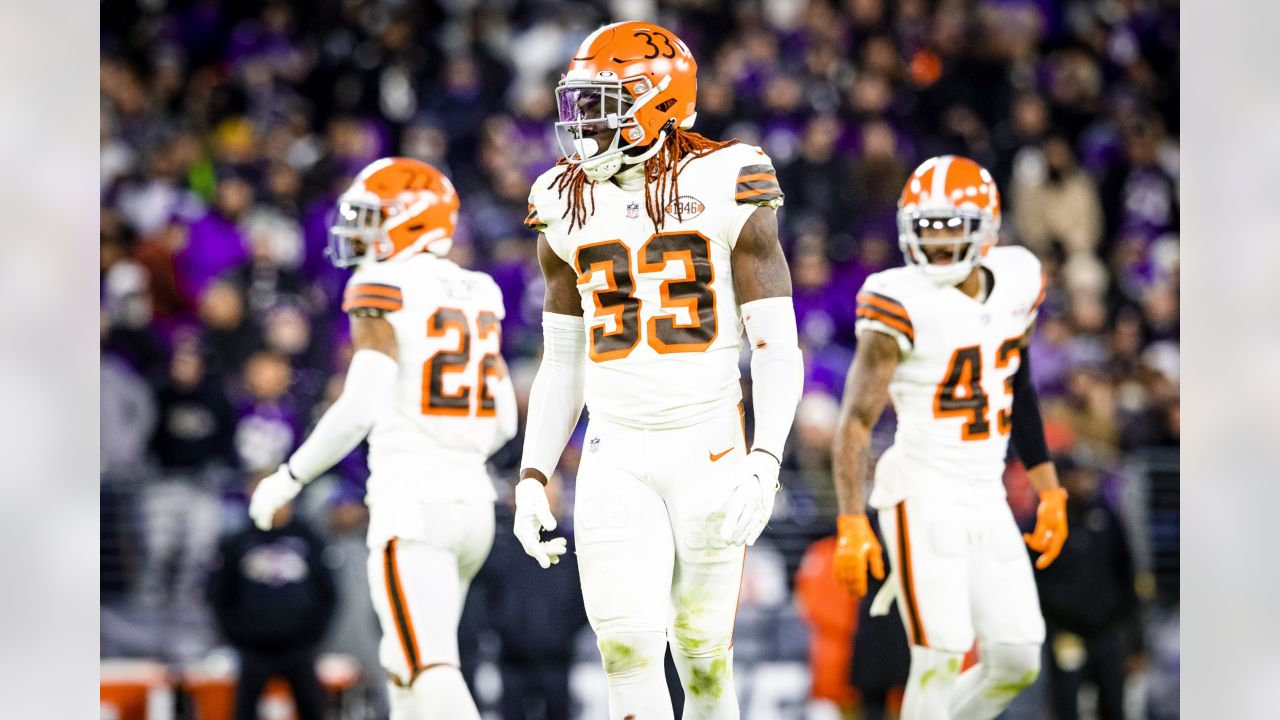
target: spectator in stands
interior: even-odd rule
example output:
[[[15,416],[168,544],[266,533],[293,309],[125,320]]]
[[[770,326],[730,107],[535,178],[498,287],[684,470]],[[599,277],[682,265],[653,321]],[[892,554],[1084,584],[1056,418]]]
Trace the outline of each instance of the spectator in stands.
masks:
[[[1051,134],[1041,144],[1038,156],[1019,165],[1015,170],[1011,195],[1013,199],[1013,217],[1021,240],[1039,256],[1046,256],[1053,252],[1062,252],[1069,263],[1100,265],[1096,252],[1102,234],[1103,218],[1096,183],[1079,165],[1071,145],[1062,135]]]
[[[300,421],[288,393],[292,379],[292,369],[286,356],[270,351],[260,351],[251,356],[246,365],[244,376],[246,397],[241,405],[235,432],[235,443],[240,462],[245,471],[256,478],[274,472],[297,446],[301,432]]]
[[[247,314],[244,297],[231,281],[219,280],[212,283],[204,292],[200,299],[197,311],[207,372],[222,381],[233,379],[240,375],[248,358],[262,343],[260,322],[262,318]]]
[[[522,720],[538,717],[548,720],[570,720],[569,672],[578,634],[587,624],[580,588],[572,534],[562,525],[570,550],[551,568],[544,570],[529,561],[511,533],[498,532],[488,558],[474,582],[475,590],[485,599],[483,611],[487,627],[497,634],[501,644],[498,662],[502,678],[502,717],[506,720]],[[547,491],[552,511],[559,513],[561,481],[557,474],[548,484]]]
[[[300,720],[323,720],[324,693],[316,674],[317,647],[331,619],[338,595],[330,570],[324,560],[324,545],[306,524],[294,515],[292,505],[281,507],[270,530],[262,531],[252,524],[223,540],[207,592],[221,631],[240,654],[240,673],[235,702],[235,720],[258,720],[257,704],[269,679],[281,675],[289,682]]]
[[[151,607],[170,599],[181,602],[196,600],[210,554],[216,543],[221,521],[219,490],[238,463],[234,448],[235,412],[222,387],[206,375],[202,359],[192,341],[182,341],[174,351],[168,383],[158,392],[158,421],[151,445],[161,473],[142,487],[141,506],[144,524],[145,557],[140,592],[143,603]],[[177,562],[176,578],[172,583],[167,580],[170,564]]]
[[[218,181],[215,205],[186,227],[185,244],[175,252],[173,260],[179,291],[185,300],[193,305],[212,281],[225,271],[246,262],[249,258],[248,245],[239,224],[254,202],[254,189],[248,182],[238,175],[227,173]]]
[[[1069,539],[1054,565],[1036,574],[1042,610],[1047,624],[1046,658],[1054,716],[1058,720],[1079,719],[1078,697],[1081,686],[1087,683],[1097,688],[1098,720],[1123,720],[1123,689],[1127,664],[1140,640],[1129,633],[1137,626],[1138,599],[1135,588],[1135,572],[1126,532],[1119,515],[1104,503],[1098,491],[1098,476],[1092,469],[1076,463],[1069,455],[1054,458],[1063,487],[1067,488]]]

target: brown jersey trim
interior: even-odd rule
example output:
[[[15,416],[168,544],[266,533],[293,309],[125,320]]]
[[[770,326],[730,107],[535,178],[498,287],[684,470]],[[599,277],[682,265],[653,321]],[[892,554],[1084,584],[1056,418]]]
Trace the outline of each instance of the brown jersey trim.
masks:
[[[902,596],[910,631],[912,644],[928,648],[927,638],[920,617],[914,583],[910,546],[909,531],[904,499],[895,506],[897,525],[897,536],[902,587],[903,591]]]

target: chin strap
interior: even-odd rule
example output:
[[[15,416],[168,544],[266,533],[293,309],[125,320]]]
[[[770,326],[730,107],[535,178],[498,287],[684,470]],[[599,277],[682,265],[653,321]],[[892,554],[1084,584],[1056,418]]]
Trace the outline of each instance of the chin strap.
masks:
[[[646,161],[656,155],[663,146],[675,122],[674,117],[662,127],[655,141],[642,153],[634,156],[628,155],[623,151],[598,160],[592,159],[583,160],[580,164],[584,173],[593,181],[601,181],[613,178],[625,166],[641,165]],[[615,134],[612,145],[617,145],[619,135]]]
[[[668,136],[668,129],[672,123],[670,120],[660,131],[657,139],[653,142],[649,148],[639,155],[633,156],[628,156],[624,152],[622,162],[626,165],[634,165],[643,163],[655,155],[660,150]]]

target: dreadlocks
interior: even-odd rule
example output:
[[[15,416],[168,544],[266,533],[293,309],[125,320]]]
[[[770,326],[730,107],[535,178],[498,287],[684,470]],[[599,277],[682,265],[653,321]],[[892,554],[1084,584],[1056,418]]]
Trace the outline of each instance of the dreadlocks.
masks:
[[[646,212],[658,230],[663,227],[665,217],[664,208],[680,196],[678,183],[680,164],[685,161],[705,156],[717,150],[738,143],[737,139],[726,141],[714,141],[694,132],[677,127],[673,130],[661,149],[644,163]],[[563,217],[569,219],[569,231],[584,226],[588,218],[595,213],[594,183],[588,179],[580,167],[575,166],[557,176],[548,189],[554,187],[562,199],[569,192],[569,199]],[[677,202],[674,209],[678,219],[683,219],[681,206]],[[590,195],[590,210],[586,203],[586,197]],[[568,164],[563,158],[559,164]]]

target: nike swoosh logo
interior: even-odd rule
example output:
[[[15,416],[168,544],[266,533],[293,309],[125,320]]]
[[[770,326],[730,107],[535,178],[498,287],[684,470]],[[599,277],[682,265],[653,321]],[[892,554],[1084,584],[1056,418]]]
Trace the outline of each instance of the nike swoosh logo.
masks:
[[[717,461],[732,451],[735,448],[731,447],[720,453],[711,453],[709,450],[709,457],[711,462],[715,462]]]

